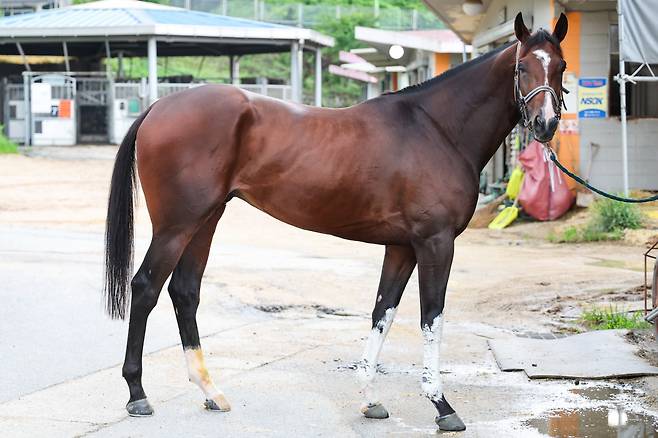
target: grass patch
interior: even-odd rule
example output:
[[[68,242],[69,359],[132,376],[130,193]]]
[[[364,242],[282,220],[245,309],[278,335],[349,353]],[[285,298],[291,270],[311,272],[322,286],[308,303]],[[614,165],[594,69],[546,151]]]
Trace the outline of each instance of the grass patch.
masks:
[[[651,327],[649,323],[645,321],[642,315],[642,311],[634,312],[630,313],[620,309],[610,306],[604,309],[600,308],[593,308],[585,311],[581,316],[581,322],[590,330],[630,329],[647,329]]]
[[[548,240],[553,243],[581,243],[586,242],[609,241],[621,240],[624,236],[624,230],[617,230],[609,232],[602,231],[588,225],[587,226],[581,227],[572,226],[565,229],[560,233],[549,233]]]
[[[14,154],[18,153],[17,145],[6,137],[3,133],[3,127],[4,126],[0,125],[0,154]]]
[[[634,204],[624,203],[605,198],[595,201],[591,208],[591,217],[587,224],[579,227],[573,226],[567,228],[556,234],[553,232],[549,234],[548,240],[554,243],[572,243],[589,242],[622,240],[626,229],[636,229],[641,228],[644,219],[640,208]]]

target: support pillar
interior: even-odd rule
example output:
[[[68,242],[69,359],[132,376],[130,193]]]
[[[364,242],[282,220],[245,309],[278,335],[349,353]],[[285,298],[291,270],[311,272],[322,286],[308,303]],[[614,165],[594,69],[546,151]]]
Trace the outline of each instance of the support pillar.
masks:
[[[315,91],[315,106],[322,107],[322,62],[321,49],[317,48],[315,51]]]
[[[65,64],[65,68],[67,73],[70,72],[70,63],[68,51],[67,43],[65,40],[63,43],[62,41],[63,52]]]
[[[291,44],[291,77],[290,81],[292,90],[292,94],[291,99],[294,102],[301,102],[301,85],[300,62],[299,56],[301,51],[299,42],[296,41]]]
[[[158,84],[157,61],[157,43],[155,37],[151,37],[148,41],[148,80],[149,100],[149,104],[153,104],[157,100]]]
[[[124,52],[119,50],[118,54],[118,58],[117,56],[118,62],[117,75],[120,79],[124,77],[124,67],[123,62]]]
[[[619,84],[621,123],[622,147],[622,168],[623,190],[624,196],[629,197],[629,195],[628,151],[627,124],[626,78],[625,65],[622,48],[623,44],[624,23],[623,19],[622,2],[618,2],[618,28],[619,50],[619,71],[618,80]]]
[[[230,70],[231,68],[230,76],[231,84],[236,86],[240,86],[240,63],[239,65],[240,57],[238,56],[233,56],[233,54],[230,58]]]
[[[26,71],[31,71],[30,65],[29,65],[27,57],[24,51],[20,42],[16,42],[16,46],[19,53],[21,55],[25,70]]]

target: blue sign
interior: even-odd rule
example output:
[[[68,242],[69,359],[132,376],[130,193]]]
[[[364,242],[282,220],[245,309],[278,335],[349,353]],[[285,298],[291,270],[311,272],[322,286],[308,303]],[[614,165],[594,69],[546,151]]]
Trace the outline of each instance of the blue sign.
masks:
[[[608,105],[607,78],[581,78],[578,82],[578,118],[603,118],[607,117]]]

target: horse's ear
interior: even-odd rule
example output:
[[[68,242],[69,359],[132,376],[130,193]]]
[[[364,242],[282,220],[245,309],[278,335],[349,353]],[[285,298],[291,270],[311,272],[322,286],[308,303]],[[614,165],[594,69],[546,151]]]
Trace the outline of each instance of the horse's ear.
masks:
[[[530,37],[530,33],[523,21],[522,13],[520,11],[516,16],[514,26],[516,38],[522,43],[526,43],[524,42]]]
[[[568,27],[568,20],[565,14],[561,13],[553,31],[553,35],[560,43],[564,39],[567,33]]]

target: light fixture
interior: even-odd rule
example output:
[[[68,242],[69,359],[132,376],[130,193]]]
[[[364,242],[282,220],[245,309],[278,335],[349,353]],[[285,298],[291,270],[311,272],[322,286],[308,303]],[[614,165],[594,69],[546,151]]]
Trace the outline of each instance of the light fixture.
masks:
[[[465,0],[463,4],[462,3],[462,8],[465,14],[469,16],[475,16],[484,13],[485,9],[482,0]]]
[[[397,59],[395,60],[402,58],[404,55],[404,49],[402,46],[398,45],[392,45],[389,49],[389,56],[393,59]]]

